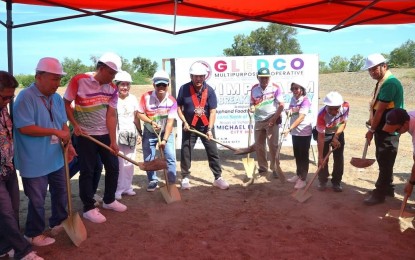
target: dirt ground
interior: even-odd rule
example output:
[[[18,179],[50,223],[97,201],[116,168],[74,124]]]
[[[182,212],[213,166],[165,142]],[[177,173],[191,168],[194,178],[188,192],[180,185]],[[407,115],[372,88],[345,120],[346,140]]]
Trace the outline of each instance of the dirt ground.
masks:
[[[133,182],[137,195],[132,197],[124,196],[122,200],[128,207],[127,212],[121,213],[100,209],[108,220],[101,225],[84,220],[88,233],[88,239],[78,248],[73,245],[65,232],[58,235],[56,243],[50,246],[34,249],[45,259],[231,259],[415,259],[415,229],[409,229],[401,234],[398,219],[384,217],[388,210],[400,208],[403,195],[403,186],[407,179],[412,166],[412,145],[408,134],[402,136],[395,170],[396,198],[387,198],[385,203],[369,207],[363,204],[366,191],[373,189],[377,176],[377,163],[363,171],[349,165],[350,157],[361,157],[364,143],[364,122],[367,117],[367,102],[374,83],[365,72],[320,75],[320,98],[331,90],[340,91],[351,106],[350,120],[346,130],[345,169],[342,193],[335,193],[331,189],[321,192],[316,189],[317,180],[310,189],[312,197],[304,203],[300,203],[291,196],[294,191],[293,184],[263,177],[257,178],[252,186],[244,187],[245,174],[241,156],[236,156],[225,150],[220,151],[224,178],[230,183],[230,190],[223,191],[212,186],[213,176],[208,167],[204,151],[195,151],[192,168],[192,190],[181,191],[182,201],[167,205],[159,191],[146,192],[146,175],[137,168]],[[281,166],[287,177],[293,176],[295,169],[292,147],[283,147],[281,151]],[[405,88],[408,110],[414,109],[414,78],[401,76]],[[78,182],[76,178],[72,180],[74,210],[83,211],[78,194]],[[27,202],[22,190],[21,195],[21,224],[25,223]],[[313,161],[313,155],[310,150],[310,172],[308,180],[312,178],[317,168]],[[132,92],[138,96],[152,86],[132,87]],[[407,211],[415,213],[414,194],[408,204]],[[367,157],[374,158],[374,144],[369,149]],[[142,161],[141,147],[138,146],[137,160]],[[102,177],[99,193],[103,194],[103,181]],[[180,154],[177,149],[178,171]],[[402,75],[408,74],[406,69]]]

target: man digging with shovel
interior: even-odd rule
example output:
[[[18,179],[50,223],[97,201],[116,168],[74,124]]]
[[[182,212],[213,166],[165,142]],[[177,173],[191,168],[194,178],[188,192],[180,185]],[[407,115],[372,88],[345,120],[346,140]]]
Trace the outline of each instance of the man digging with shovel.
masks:
[[[277,85],[270,82],[271,75],[268,68],[260,68],[258,71],[257,76],[259,83],[253,86],[251,90],[250,107],[250,112],[254,113],[255,125],[254,132],[256,153],[259,167],[259,175],[266,176],[268,171],[267,153],[266,144],[267,142],[270,153],[270,166],[274,178],[278,178],[278,174],[283,174],[278,172],[276,165],[276,158],[279,140],[279,126],[281,123],[281,113],[284,108],[284,98],[282,94],[282,89]]]

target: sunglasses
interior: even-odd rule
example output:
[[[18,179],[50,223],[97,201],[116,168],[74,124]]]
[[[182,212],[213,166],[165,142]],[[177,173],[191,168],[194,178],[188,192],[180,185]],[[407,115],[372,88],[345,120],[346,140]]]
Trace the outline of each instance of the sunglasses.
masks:
[[[167,85],[168,84],[160,83],[155,86],[157,87],[167,87]]]
[[[16,95],[10,96],[4,96],[0,95],[0,96],[4,102],[5,101],[10,100],[14,98],[15,96]]]

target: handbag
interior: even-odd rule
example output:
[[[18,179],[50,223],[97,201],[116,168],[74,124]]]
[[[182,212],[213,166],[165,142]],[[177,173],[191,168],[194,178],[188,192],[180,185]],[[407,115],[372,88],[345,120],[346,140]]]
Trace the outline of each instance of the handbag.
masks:
[[[128,146],[131,148],[135,147],[135,146],[137,142],[137,134],[136,132],[120,131],[118,135],[118,139],[120,144]]]

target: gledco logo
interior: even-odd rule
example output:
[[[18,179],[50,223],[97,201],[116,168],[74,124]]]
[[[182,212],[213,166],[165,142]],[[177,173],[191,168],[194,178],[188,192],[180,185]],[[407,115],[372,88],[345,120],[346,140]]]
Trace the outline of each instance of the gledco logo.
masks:
[[[212,73],[212,70],[209,64],[206,62],[202,60],[197,60],[199,61],[196,61],[193,63],[192,64],[190,67],[194,64],[196,63],[200,63],[205,66],[207,70],[207,74],[205,78],[205,81],[209,81],[207,80],[211,77]]]

